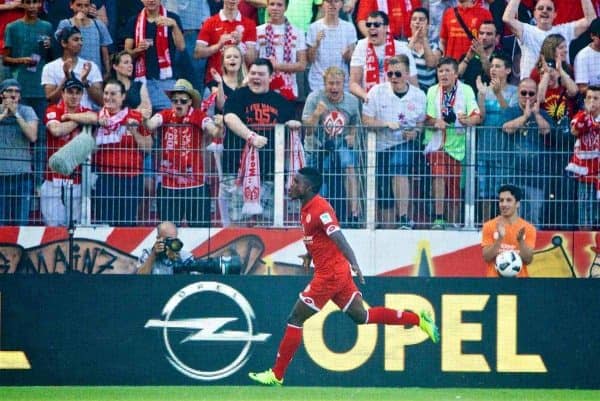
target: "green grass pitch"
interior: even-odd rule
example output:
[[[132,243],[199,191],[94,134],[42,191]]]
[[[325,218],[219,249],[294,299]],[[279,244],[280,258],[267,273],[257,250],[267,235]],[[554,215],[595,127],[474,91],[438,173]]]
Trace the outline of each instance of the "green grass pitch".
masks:
[[[513,401],[600,401],[600,391],[594,390],[505,389],[475,389],[453,388],[438,389],[412,388],[352,388],[330,387],[289,387],[273,388],[254,386],[198,386],[95,387],[85,386],[45,387],[0,387],[0,400],[7,401],[203,401],[213,400],[224,401],[279,401],[344,401],[348,400],[357,401]]]

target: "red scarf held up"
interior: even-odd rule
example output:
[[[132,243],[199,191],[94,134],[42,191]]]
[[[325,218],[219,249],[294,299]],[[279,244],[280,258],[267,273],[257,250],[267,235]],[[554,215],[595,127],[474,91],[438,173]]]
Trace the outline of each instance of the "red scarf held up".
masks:
[[[276,72],[273,76],[269,89],[277,91],[286,99],[292,101],[296,99],[293,89],[291,79],[291,73]],[[292,63],[292,42],[296,39],[293,35],[292,26],[286,17],[284,27],[285,34],[284,32],[283,48],[284,46],[283,62],[287,64]],[[275,57],[276,55],[274,39],[274,30],[272,24],[268,23],[265,28],[266,42],[266,58]]]
[[[300,129],[289,129],[289,142],[290,146],[289,153],[289,161],[288,174],[286,188],[289,190],[291,186],[294,176],[299,169],[305,167],[305,156],[301,138]]]
[[[249,138],[244,148],[240,163],[237,182],[242,187],[243,200],[242,215],[259,215],[263,213],[263,209],[261,203],[260,161],[259,160],[258,150],[252,143],[256,135],[252,134]]]
[[[365,78],[366,90],[367,92],[376,84],[380,83],[379,64],[378,58],[373,44],[369,43],[367,48],[366,57],[366,71]],[[388,64],[387,60],[395,55],[395,45],[394,40],[389,30],[386,35],[384,63],[384,71],[387,71]]]
[[[154,39],[154,47],[155,45],[158,58],[159,74],[160,79],[168,79],[172,78],[173,74],[168,42],[168,28],[166,25],[161,27],[157,25],[156,36]],[[146,39],[146,33],[147,15],[145,7],[138,15],[135,26],[135,48]],[[147,52],[143,52],[137,57],[135,67],[135,80],[145,82],[147,70],[145,57]],[[159,9],[159,15],[163,17],[167,17],[167,9],[161,5]]]

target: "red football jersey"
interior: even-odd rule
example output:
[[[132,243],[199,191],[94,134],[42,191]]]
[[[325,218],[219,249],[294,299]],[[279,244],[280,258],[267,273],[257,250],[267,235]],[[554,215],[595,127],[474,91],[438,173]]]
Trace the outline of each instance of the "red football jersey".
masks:
[[[461,56],[467,53],[471,45],[471,41],[458,21],[455,14],[454,8],[447,8],[443,14],[440,32],[440,39],[446,42],[445,56],[451,57],[456,60],[460,60]],[[482,23],[487,20],[494,20],[491,14],[486,8],[476,6],[470,7],[458,7],[458,12],[471,32],[474,37],[477,37],[479,28]]]
[[[202,129],[203,125],[208,119],[205,113],[198,109],[191,108],[186,116],[179,118],[171,108],[159,112],[163,122],[161,137],[162,148],[160,163],[160,170],[162,174],[162,186],[171,189],[192,188],[202,186],[204,182],[204,172],[202,152],[203,134]]]
[[[52,155],[77,135],[81,132],[81,128],[80,126],[66,135],[60,137],[56,137],[49,132],[47,134],[47,160],[49,160]],[[57,104],[50,105],[47,109],[44,118],[44,123],[46,127],[51,122],[55,121],[61,123],[61,116],[66,113],[65,107],[62,100]],[[54,172],[47,166],[46,170],[44,173],[44,179],[51,181],[54,179],[70,179],[71,177],[62,175]],[[81,181],[81,174],[80,167],[77,167],[73,175],[73,182],[78,185]],[[75,112],[76,113],[82,113],[92,110],[79,106]]]
[[[315,275],[333,275],[337,273],[349,271],[349,263],[333,240],[330,239],[330,235],[340,230],[340,225],[333,209],[329,202],[319,195],[317,195],[301,208],[301,222],[304,235],[303,240],[308,251],[312,255],[315,268]]]

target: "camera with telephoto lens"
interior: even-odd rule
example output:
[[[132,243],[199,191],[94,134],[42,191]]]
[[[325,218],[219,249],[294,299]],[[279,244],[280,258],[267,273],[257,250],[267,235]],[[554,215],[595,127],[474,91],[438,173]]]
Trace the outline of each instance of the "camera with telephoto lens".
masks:
[[[198,273],[207,274],[232,275],[240,275],[242,268],[242,264],[240,256],[233,249],[229,253],[217,257],[199,258],[191,258],[187,260],[176,263],[173,267],[174,274]]]
[[[443,115],[443,120],[448,124],[454,124],[456,121],[456,115],[453,109],[454,108],[449,108],[447,113]]]

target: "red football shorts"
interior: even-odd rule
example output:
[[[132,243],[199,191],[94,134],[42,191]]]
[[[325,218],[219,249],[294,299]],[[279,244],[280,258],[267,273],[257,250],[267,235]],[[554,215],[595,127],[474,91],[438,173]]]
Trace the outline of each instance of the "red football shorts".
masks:
[[[427,159],[430,165],[431,173],[434,177],[444,177],[446,182],[446,195],[448,199],[460,199],[460,193],[461,163],[443,151],[436,151],[427,154]]]
[[[342,311],[346,311],[350,304],[357,294],[361,294],[353,280],[351,274],[348,272],[341,274],[335,274],[328,277],[324,277],[320,275],[315,276],[303,291],[299,295],[300,299],[308,306],[316,311],[320,311],[327,302],[331,299]]]

